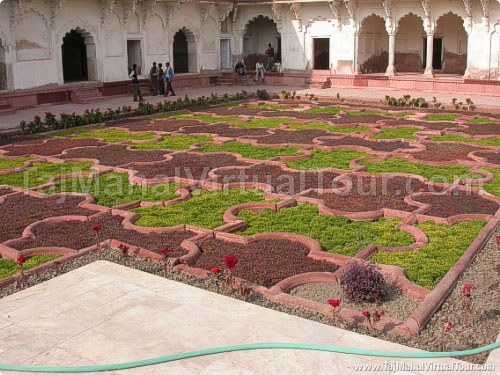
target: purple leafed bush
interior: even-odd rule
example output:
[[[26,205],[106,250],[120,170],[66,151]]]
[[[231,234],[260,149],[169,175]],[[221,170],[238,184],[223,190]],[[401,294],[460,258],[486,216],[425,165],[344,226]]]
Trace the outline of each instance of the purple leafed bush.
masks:
[[[340,284],[346,297],[352,302],[357,304],[364,302],[368,302],[372,303],[376,302],[380,302],[386,297],[387,293],[386,283],[382,274],[374,263],[369,262],[357,263],[359,262],[354,262],[347,266],[340,280]]]

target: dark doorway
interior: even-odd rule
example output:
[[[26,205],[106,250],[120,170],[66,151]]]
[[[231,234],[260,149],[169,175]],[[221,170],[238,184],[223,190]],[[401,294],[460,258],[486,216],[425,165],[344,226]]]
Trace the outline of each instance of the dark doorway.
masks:
[[[0,40],[0,90],[4,90],[7,89],[7,71],[6,67],[5,50],[2,44],[2,40]]]
[[[441,70],[442,68],[442,38],[434,38],[433,41],[433,69],[436,70]],[[427,51],[427,43],[426,38],[424,38],[423,59],[423,65],[424,69],[426,67]]]
[[[84,38],[76,30],[72,30],[63,38],[62,53],[64,82],[83,81],[87,81],[88,79],[87,52]]]
[[[189,72],[188,49],[188,44],[186,35],[182,31],[178,31],[174,37],[173,49],[174,63],[174,68],[176,73],[185,73]]]
[[[314,69],[319,70],[330,70],[329,51],[329,44],[330,38],[314,38]]]

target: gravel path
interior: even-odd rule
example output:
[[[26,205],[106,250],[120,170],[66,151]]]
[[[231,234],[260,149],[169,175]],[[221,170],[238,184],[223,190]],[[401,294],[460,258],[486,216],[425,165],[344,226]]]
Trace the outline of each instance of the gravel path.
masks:
[[[381,304],[371,303],[364,303],[356,304],[349,302],[340,285],[336,283],[308,283],[300,286],[290,291],[290,294],[312,300],[317,302],[324,303],[330,299],[337,299],[341,300],[340,308],[346,308],[361,311],[386,310],[386,316],[399,320],[405,320],[410,317],[419,305],[419,301],[403,294],[397,289],[391,285],[388,286],[387,291],[388,293],[386,298]]]

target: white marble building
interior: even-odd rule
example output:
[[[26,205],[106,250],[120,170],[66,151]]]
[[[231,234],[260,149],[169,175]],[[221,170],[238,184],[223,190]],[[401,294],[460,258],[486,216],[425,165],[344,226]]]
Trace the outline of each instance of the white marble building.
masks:
[[[495,79],[499,76],[500,32],[500,4],[487,0],[359,1],[284,1],[276,2],[238,1],[234,2],[145,0],[2,0],[0,4],[0,89],[25,89],[46,85],[72,83],[78,81],[113,82],[126,80],[132,63],[138,63],[142,74],[148,73],[152,62],[172,62],[177,73],[198,73],[231,70],[237,59],[242,58],[251,66],[259,56],[263,55],[268,43],[273,45],[283,66],[285,75],[323,70],[333,74],[392,74],[403,72],[418,72],[430,76],[434,73],[447,73],[480,79]]]

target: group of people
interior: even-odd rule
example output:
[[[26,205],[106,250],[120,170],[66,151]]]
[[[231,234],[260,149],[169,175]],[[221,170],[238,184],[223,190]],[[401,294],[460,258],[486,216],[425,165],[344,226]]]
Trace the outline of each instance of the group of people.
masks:
[[[167,97],[170,92],[172,96],[176,96],[171,85],[174,79],[174,71],[169,62],[166,63],[166,70],[163,69],[162,63],[153,62],[153,65],[150,70],[150,90],[153,96],[157,96],[159,94]],[[264,65],[260,59],[257,60],[255,81],[259,81],[260,76],[263,83],[264,81],[264,73],[267,71],[281,72],[281,63],[278,61],[275,62],[275,54],[274,49],[269,42],[268,48],[265,53],[267,57],[267,64],[264,69]],[[137,64],[133,64],[132,70],[129,76],[132,80],[134,101],[143,101],[143,96],[139,84],[137,69]],[[239,60],[235,67],[235,72],[241,76],[245,75],[245,66],[242,60]]]
[[[174,71],[169,62],[166,63],[166,70],[163,70],[162,62],[157,65],[154,61],[150,71],[150,90],[153,96],[155,96],[159,94],[167,97],[170,92],[172,96],[176,96],[171,85],[174,79]],[[132,80],[134,101],[143,101],[143,96],[139,84],[137,69],[137,64],[133,64],[132,70],[129,76]]]
[[[255,81],[259,82],[259,76],[264,83],[264,74],[266,71],[281,72],[281,64],[278,59],[275,63],[275,54],[274,49],[269,42],[268,48],[265,53],[267,57],[267,64],[265,68],[260,58],[257,60],[255,72],[256,72]],[[240,59],[235,66],[235,72],[241,76],[245,75],[245,64]]]

